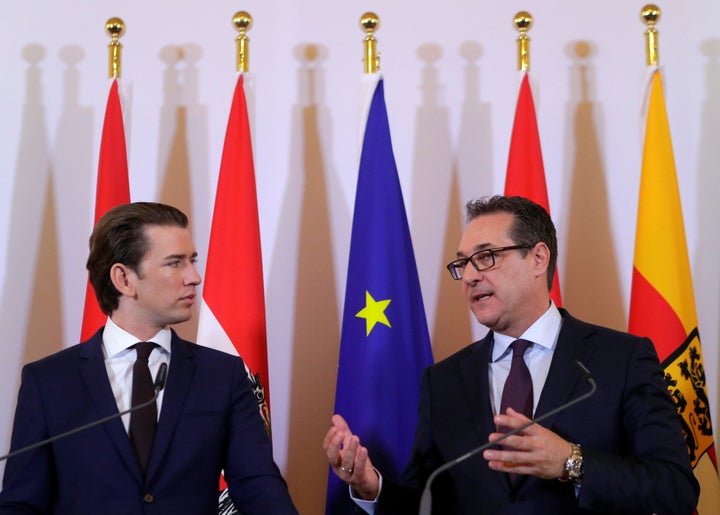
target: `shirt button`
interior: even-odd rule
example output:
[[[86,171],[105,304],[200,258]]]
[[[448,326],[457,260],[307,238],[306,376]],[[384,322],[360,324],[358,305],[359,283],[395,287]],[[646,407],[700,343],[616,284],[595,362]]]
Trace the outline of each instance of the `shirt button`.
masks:
[[[152,494],[148,493],[146,493],[143,498],[143,499],[146,503],[150,503],[154,502],[154,497]]]

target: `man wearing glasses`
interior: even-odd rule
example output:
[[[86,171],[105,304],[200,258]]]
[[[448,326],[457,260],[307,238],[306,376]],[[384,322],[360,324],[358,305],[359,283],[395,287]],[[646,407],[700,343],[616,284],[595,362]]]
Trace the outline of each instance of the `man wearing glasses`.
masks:
[[[453,279],[460,281],[468,306],[480,323],[490,329],[485,337],[424,371],[418,423],[412,455],[399,483],[392,482],[373,467],[367,450],[339,415],[335,415],[323,445],[334,472],[350,486],[353,499],[366,513],[418,513],[419,497],[431,473],[444,464],[588,392],[588,383],[574,362],[580,361],[593,375],[599,389],[592,398],[552,415],[440,474],[432,487],[433,513],[471,514],[586,513],[693,513],[700,489],[693,475],[678,418],[663,380],[663,373],[651,341],[580,321],[554,305],[549,296],[557,260],[556,230],[546,210],[525,198],[496,196],[467,203],[467,223],[456,257],[447,267]]]

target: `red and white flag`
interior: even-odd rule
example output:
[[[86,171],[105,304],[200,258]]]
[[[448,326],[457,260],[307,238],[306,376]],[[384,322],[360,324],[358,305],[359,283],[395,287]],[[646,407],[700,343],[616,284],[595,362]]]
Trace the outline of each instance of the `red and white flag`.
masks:
[[[107,102],[100,146],[94,219],[95,223],[110,209],[118,205],[130,202],[127,153],[119,79],[115,78],[110,81],[110,88]],[[80,341],[86,341],[101,327],[105,324],[107,317],[101,310],[89,280],[87,286]]]
[[[197,342],[201,344],[241,356],[245,363],[257,397],[259,408],[268,432],[270,428],[268,366],[263,272],[258,210],[250,126],[245,90],[248,85],[248,74],[239,74],[232,102],[225,139],[217,187],[200,311]]]
[[[510,145],[504,195],[509,196],[521,196],[529,199],[544,207],[550,213],[549,202],[536,114],[528,72],[523,71],[516,109]],[[550,296],[558,307],[562,306],[559,279],[559,275],[556,269]]]

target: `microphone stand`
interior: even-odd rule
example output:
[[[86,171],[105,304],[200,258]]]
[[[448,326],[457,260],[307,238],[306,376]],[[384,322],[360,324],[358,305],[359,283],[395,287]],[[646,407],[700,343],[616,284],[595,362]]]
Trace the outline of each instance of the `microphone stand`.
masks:
[[[439,467],[430,475],[427,481],[422,494],[420,505],[419,515],[430,515],[432,503],[431,484],[438,475],[473,456],[499,443],[509,437],[518,434],[527,428],[544,420],[586,399],[594,394],[598,388],[595,380],[589,370],[579,361],[575,360],[574,362],[591,386],[591,390],[567,403],[561,405],[537,418],[530,421],[517,428],[506,433],[501,436],[490,441],[483,445],[478,447]]]
[[[128,409],[108,416],[46,439],[16,450],[0,457],[0,462],[12,457],[23,453],[90,428],[126,414],[139,410],[150,405],[155,402],[165,385],[167,374],[167,363],[162,363],[158,371],[154,384],[155,393],[151,399],[142,403],[132,406]]]

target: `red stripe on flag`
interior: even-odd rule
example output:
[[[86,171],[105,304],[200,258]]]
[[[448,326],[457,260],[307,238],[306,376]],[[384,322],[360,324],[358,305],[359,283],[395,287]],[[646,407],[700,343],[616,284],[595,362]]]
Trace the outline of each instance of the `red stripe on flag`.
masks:
[[[266,394],[266,401],[269,406],[269,394],[263,274],[258,209],[250,128],[242,74],[238,79],[232,101],[220,168],[208,254],[203,298],[253,374],[260,374]]]
[[[94,221],[96,222],[112,207],[130,202],[127,154],[122,111],[117,78],[111,84],[107,102],[100,146]],[[88,280],[81,332],[81,341],[88,340],[105,322],[107,317],[101,311],[92,287]]]
[[[533,98],[529,82],[529,75],[525,74],[522,81],[517,103],[510,146],[505,187],[505,195],[519,195],[530,199],[541,205],[547,209],[549,205],[540,140]]]
[[[505,187],[505,196],[521,196],[532,200],[546,209],[550,213],[549,202],[546,183],[541,146],[533,98],[529,80],[529,74],[525,73],[522,80],[517,103],[509,153]],[[551,297],[557,306],[562,306],[558,272],[556,270],[551,291]]]
[[[680,320],[675,312],[665,299],[637,269],[633,268],[632,284],[631,289],[632,293],[631,300],[628,332],[636,335],[649,337],[653,342],[661,363],[680,347],[687,338],[687,334]]]

